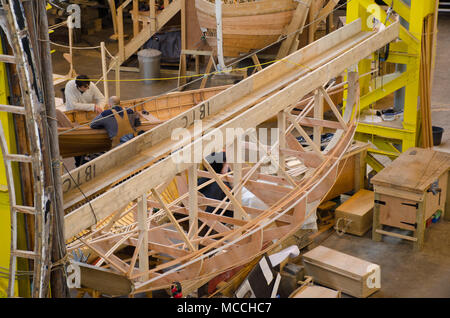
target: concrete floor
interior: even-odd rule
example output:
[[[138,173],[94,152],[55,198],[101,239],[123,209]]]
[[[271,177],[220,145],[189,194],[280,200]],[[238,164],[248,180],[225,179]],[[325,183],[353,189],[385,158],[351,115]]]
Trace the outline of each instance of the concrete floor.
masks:
[[[385,236],[382,242],[372,242],[370,230],[363,238],[346,234],[341,237],[331,231],[325,234],[325,238],[321,243],[326,246],[380,265],[381,269],[381,290],[371,297],[450,297],[450,222],[441,220],[426,230],[424,249],[420,252],[413,252],[412,243]],[[450,152],[450,76],[448,72],[448,53],[450,49],[450,16],[440,16],[437,55],[432,101],[432,123],[445,129],[441,145],[435,148],[439,150]],[[174,80],[147,85],[139,82],[122,82],[121,87],[121,99],[129,99],[157,95],[174,88],[178,83]],[[74,57],[75,70],[80,74],[86,74],[93,78],[101,78],[100,50],[76,50]],[[84,36],[82,42],[75,45],[79,46],[90,46],[95,45],[113,33],[111,29],[106,29],[100,33],[89,36]],[[53,55],[54,73],[63,74],[67,73],[69,69],[68,63],[62,59],[63,50],[59,49]],[[117,43],[106,39],[107,48],[113,53],[117,51]],[[139,78],[139,74],[122,72],[121,79],[134,79]],[[110,83],[110,95],[115,94],[115,83]],[[114,72],[110,72],[109,79],[114,79]],[[102,92],[104,87],[101,82],[98,86]],[[60,93],[57,89],[57,98]]]

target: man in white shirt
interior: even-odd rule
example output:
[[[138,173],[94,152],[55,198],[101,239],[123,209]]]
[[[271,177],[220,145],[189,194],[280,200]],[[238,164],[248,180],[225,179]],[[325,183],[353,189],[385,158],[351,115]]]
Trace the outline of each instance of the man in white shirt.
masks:
[[[103,109],[105,102],[105,98],[95,84],[90,82],[88,77],[85,75],[79,75],[76,79],[68,82],[65,87],[66,107],[67,110],[95,111],[97,113],[101,113]]]

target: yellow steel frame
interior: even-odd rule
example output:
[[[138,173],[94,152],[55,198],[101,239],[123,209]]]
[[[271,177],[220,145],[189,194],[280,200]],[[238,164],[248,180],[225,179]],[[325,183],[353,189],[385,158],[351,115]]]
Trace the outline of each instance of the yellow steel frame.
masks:
[[[402,152],[417,145],[418,120],[419,116],[418,107],[420,89],[419,84],[419,76],[421,52],[421,43],[424,18],[435,11],[435,0],[411,0],[411,6],[406,5],[402,0],[385,0],[388,5],[393,4],[393,10],[409,23],[408,29],[402,26],[400,30],[399,41],[390,44],[390,50],[387,62],[406,65],[406,72],[397,74],[393,79],[384,83],[382,87],[369,91],[371,80],[370,75],[360,79],[361,96],[359,109],[364,110],[377,101],[404,87],[405,91],[404,117],[401,127],[389,127],[373,124],[359,123],[357,130],[356,139],[363,141],[372,141],[378,149],[369,149],[369,153],[385,155],[392,159],[399,155],[399,151],[394,147],[393,143],[401,145]],[[364,29],[370,31],[370,25],[364,21],[370,21],[374,16],[383,23],[386,21],[386,12],[376,4],[374,0],[352,0],[347,3],[347,24],[361,17]],[[372,62],[375,58],[375,53],[358,63],[359,74],[366,74],[371,71]],[[379,162],[375,163],[372,156],[367,162],[376,170],[380,169]]]
[[[2,272],[6,272],[9,267],[11,231],[10,208],[8,186],[4,164],[2,162],[0,165],[0,265]],[[4,130],[6,141],[10,150],[15,147],[15,139],[13,122],[11,114],[4,112],[0,112],[0,120]],[[0,104],[8,104],[8,100],[9,90],[5,64],[0,62]],[[0,298],[7,297],[8,278],[0,277]],[[0,41],[0,54],[3,53],[2,45]],[[2,154],[0,150],[0,158],[3,162]]]

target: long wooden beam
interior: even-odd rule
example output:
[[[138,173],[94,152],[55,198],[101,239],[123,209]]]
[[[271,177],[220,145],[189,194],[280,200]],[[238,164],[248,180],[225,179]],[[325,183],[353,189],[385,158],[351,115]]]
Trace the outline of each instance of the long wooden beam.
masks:
[[[186,243],[190,249],[191,251],[195,251],[195,248],[190,241],[190,240],[175,218],[170,210],[160,196],[156,191],[157,190],[152,189],[152,193],[153,195],[161,205],[165,211],[171,221],[177,230],[182,236],[183,239]]]
[[[315,69],[304,75],[258,104],[227,121],[202,137],[187,145],[183,149],[193,151],[198,147],[212,149],[212,145],[215,141],[213,137],[219,132],[226,137],[226,129],[235,129],[240,128],[245,130],[252,128],[274,116],[281,111],[300,100],[303,96],[337,76],[346,69],[376,50],[384,46],[398,37],[399,29],[399,23],[393,24],[382,31],[366,34],[361,31],[361,21],[357,19],[350,29],[355,28],[356,33],[345,36],[346,32],[345,27],[324,37],[325,41],[320,40],[275,64],[260,72],[256,73],[254,77],[265,76],[265,82],[273,83],[275,79],[279,78],[279,74],[274,74],[273,70],[281,71],[279,67],[292,71],[290,60],[312,50],[319,50],[329,42],[336,42],[335,35],[340,39],[334,50],[326,52],[321,58],[322,62],[317,61],[318,65]],[[98,220],[104,218],[115,212],[113,206],[120,206],[135,199],[144,192],[173,177],[177,174],[191,167],[193,163],[175,162],[172,155],[158,162],[132,178],[104,193],[91,201],[89,205],[84,205],[65,216],[65,232],[66,238],[70,238],[95,223],[94,212]],[[250,85],[255,84],[253,76],[231,88],[217,99],[240,99],[229,92],[251,90]],[[209,100],[210,105],[214,98]]]

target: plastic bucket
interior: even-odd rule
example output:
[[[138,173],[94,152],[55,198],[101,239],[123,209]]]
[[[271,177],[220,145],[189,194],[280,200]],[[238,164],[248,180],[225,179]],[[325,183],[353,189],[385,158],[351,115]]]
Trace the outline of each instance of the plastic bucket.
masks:
[[[436,126],[432,126],[433,141],[433,145],[436,146],[441,144],[442,137],[444,130],[443,128]]]
[[[160,65],[161,53],[159,50],[151,49],[145,49],[137,52],[139,64],[140,75],[142,79],[151,79],[160,77]],[[155,82],[154,80],[145,80],[144,83],[147,84],[151,84]]]

